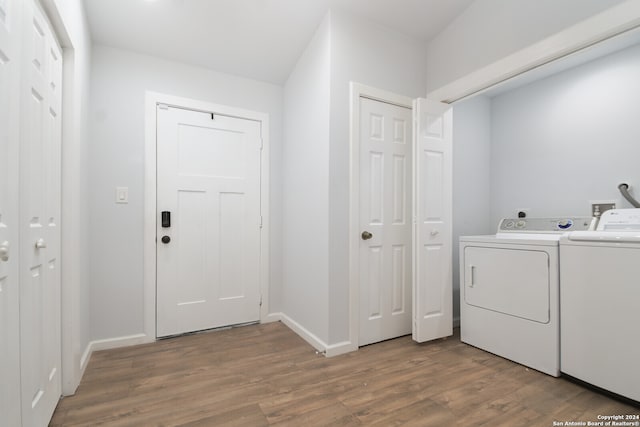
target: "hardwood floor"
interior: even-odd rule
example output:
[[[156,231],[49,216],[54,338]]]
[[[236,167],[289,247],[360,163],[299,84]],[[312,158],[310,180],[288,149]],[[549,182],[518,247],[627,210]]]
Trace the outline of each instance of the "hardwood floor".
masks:
[[[408,336],[362,348],[357,352],[326,359],[281,323],[270,323],[181,337],[144,345],[94,353],[76,395],[61,400],[50,426],[297,426],[551,426],[557,421],[598,421],[597,415],[639,414],[640,410],[565,380],[553,378],[461,343],[457,336],[424,344],[415,344]]]

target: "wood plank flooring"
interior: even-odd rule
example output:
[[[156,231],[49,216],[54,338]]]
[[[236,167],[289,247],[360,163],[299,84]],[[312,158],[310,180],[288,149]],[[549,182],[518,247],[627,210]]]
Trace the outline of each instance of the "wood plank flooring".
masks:
[[[556,379],[461,343],[457,336],[424,344],[417,344],[405,337],[365,347],[356,352],[326,359],[281,323],[270,323],[186,336],[144,345],[94,353],[76,395],[61,400],[50,426],[291,426],[552,426],[554,421],[598,421],[597,415],[639,414],[640,410],[563,379]]]

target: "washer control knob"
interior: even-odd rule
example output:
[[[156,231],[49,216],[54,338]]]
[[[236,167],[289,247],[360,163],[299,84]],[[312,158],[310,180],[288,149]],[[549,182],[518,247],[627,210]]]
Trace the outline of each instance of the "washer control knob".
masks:
[[[526,225],[526,221],[522,220],[520,220],[516,222],[515,226],[520,229],[524,228]]]

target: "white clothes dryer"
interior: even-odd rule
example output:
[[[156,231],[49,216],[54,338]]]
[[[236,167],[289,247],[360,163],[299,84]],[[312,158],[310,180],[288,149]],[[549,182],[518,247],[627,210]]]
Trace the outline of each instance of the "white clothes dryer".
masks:
[[[619,209],[607,211],[601,217],[596,231],[586,232],[571,232],[560,240],[561,276],[561,371],[583,381],[640,402],[640,279],[639,275],[640,255],[640,209]]]
[[[559,237],[570,230],[588,230],[592,223],[592,218],[534,218],[530,219],[502,219],[496,235],[482,236],[465,236],[460,238],[460,307],[461,341],[553,376],[560,376],[559,275]]]

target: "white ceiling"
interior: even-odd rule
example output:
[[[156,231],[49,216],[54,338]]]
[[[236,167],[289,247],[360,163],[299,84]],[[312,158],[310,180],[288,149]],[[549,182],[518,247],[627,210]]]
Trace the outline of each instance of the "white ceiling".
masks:
[[[427,42],[466,8],[474,0],[154,0],[84,0],[94,43],[131,50],[276,84],[283,84],[328,9],[340,8]]]

